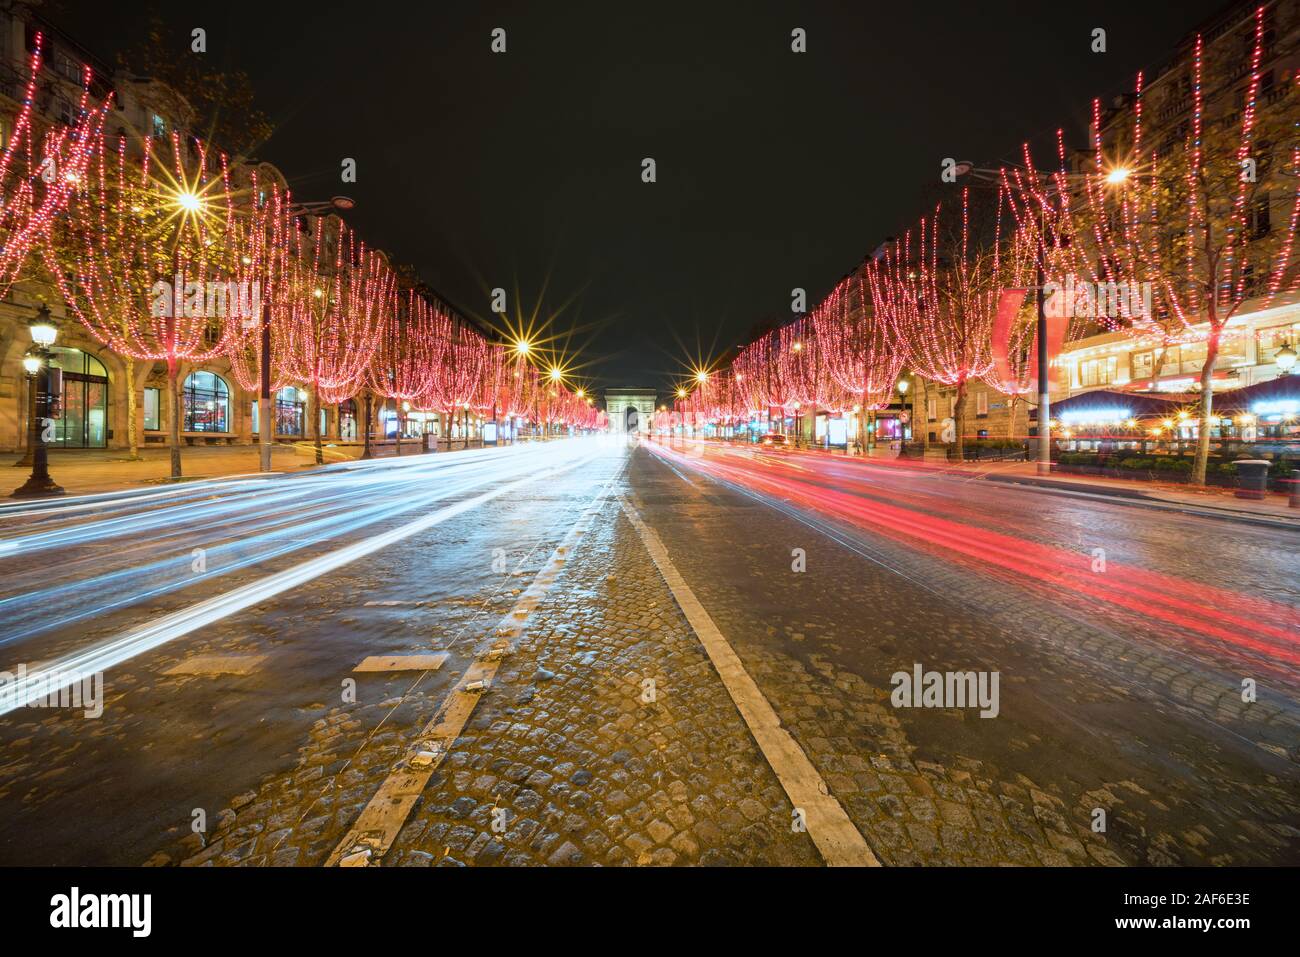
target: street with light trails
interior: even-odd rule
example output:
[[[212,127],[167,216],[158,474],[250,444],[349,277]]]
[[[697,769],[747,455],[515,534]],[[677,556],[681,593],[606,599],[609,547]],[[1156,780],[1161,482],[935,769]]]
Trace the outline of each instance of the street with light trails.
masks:
[[[0,704],[0,860],[10,864],[326,864],[356,853],[356,824],[379,792],[423,750],[435,755],[419,800],[384,825],[392,835],[366,849],[367,864],[681,863],[815,864],[838,852],[857,864],[1270,864],[1294,858],[1300,818],[1297,534],[1260,525],[872,461],[659,438],[593,437],[329,466],[322,469],[2,507],[0,667],[27,675]],[[998,674],[994,707],[895,707],[892,676],[915,669]],[[20,696],[48,674],[102,674],[101,711],[25,707]],[[792,763],[751,716],[769,708],[805,760]],[[812,784],[832,798],[798,829],[791,795]],[[714,634],[742,667],[720,665]],[[849,826],[849,850],[826,836]],[[1239,693],[1246,678],[1258,688],[1253,704]]]

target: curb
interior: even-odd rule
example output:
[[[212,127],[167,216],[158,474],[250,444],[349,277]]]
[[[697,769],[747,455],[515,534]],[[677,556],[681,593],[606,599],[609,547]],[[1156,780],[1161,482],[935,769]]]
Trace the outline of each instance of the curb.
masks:
[[[1277,516],[1269,516],[1215,505],[1190,503],[1167,499],[1138,490],[1100,487],[1026,476],[988,475],[983,476],[986,481],[1025,485],[1060,491],[1112,497],[1126,500],[1129,504],[1142,505],[1163,510],[1174,510],[1201,516],[1271,528],[1279,528],[1300,532],[1300,515],[1294,520]]]

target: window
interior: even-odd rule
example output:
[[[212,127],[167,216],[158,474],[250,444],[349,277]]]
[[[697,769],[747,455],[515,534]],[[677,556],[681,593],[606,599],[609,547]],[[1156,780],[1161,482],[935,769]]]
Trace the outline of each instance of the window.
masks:
[[[1177,351],[1180,371],[1184,373],[1200,372],[1207,357],[1207,346],[1206,342],[1182,344]]]
[[[227,385],[220,377],[210,372],[196,371],[186,378],[183,387],[183,406],[184,410],[183,429],[187,432],[228,432],[229,392]]]
[[[976,394],[976,413],[977,417],[987,417],[989,411],[988,394],[982,391]]]
[[[279,435],[300,436],[304,434],[304,415],[306,392],[290,386],[282,389],[276,395],[275,433]]]
[[[357,405],[355,399],[348,399],[338,405],[339,422],[339,438],[346,441],[355,440],[358,434],[357,411]]]
[[[1154,355],[1151,351],[1131,355],[1131,379],[1144,379],[1152,377],[1154,370]]]
[[[56,346],[51,349],[55,365],[62,370],[62,393],[60,397],[61,417],[55,421],[55,431],[50,445],[57,448],[105,448],[108,440],[107,409],[109,380],[104,365],[94,356],[81,350]]]
[[[167,124],[164,118],[156,114],[152,114],[151,121],[152,135],[156,137],[165,137],[167,134]]]
[[[1284,325],[1265,329],[1261,329],[1256,332],[1257,342],[1257,352],[1256,363],[1263,364],[1273,362],[1277,353],[1284,345],[1292,344],[1293,348],[1295,341],[1299,338],[1290,326]]]
[[[1078,377],[1080,387],[1085,387],[1109,384],[1115,381],[1117,368],[1117,357],[1111,357],[1085,360],[1080,363]]]
[[[143,391],[143,426],[146,431],[160,431],[160,389],[153,387],[146,387]]]
[[[1267,190],[1261,192],[1247,211],[1247,227],[1248,233],[1252,239],[1258,239],[1268,235],[1271,229],[1270,214],[1270,196]]]
[[[927,399],[927,419],[934,422],[937,418],[937,398],[932,397]]]

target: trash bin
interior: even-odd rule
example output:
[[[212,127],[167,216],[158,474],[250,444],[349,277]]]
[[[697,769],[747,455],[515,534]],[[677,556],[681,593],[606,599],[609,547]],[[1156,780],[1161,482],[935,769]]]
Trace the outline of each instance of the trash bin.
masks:
[[[1235,494],[1240,498],[1261,500],[1266,498],[1268,470],[1272,463],[1268,460],[1256,459],[1240,459],[1233,463],[1237,470],[1238,489]]]

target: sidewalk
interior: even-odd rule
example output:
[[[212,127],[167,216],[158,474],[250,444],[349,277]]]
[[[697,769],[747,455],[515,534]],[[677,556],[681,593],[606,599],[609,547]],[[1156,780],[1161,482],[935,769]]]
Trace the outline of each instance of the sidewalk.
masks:
[[[1224,513],[1236,517],[1258,518],[1300,526],[1300,509],[1289,508],[1287,496],[1273,493],[1263,500],[1237,498],[1232,489],[1209,486],[1197,487],[1178,484],[1087,476],[1054,471],[1050,477],[1039,477],[1036,462],[988,463],[949,469],[980,476],[986,480],[1139,499]]]
[[[854,461],[956,475],[964,475],[989,481],[1106,495],[1185,508],[1194,508],[1204,514],[1220,514],[1224,517],[1300,527],[1300,508],[1289,508],[1287,495],[1270,493],[1265,500],[1237,499],[1233,489],[1212,486],[1196,487],[1181,484],[1080,475],[1054,471],[1049,478],[1037,475],[1037,463],[992,461],[956,464],[918,459],[900,459],[897,450],[875,447],[865,457],[815,449],[797,449],[802,454],[830,455]]]
[[[52,479],[70,495],[124,490],[151,484],[171,484],[169,447],[140,448],[138,460],[132,461],[126,449],[94,450],[57,450],[49,452],[49,469]],[[186,447],[181,450],[183,481],[219,478],[260,472],[259,448],[255,445],[211,447]],[[294,472],[314,467],[314,445],[309,442],[272,445],[272,472]],[[20,453],[0,454],[0,500],[23,484],[30,471],[30,467],[14,467],[22,457]],[[325,464],[356,459],[360,453],[360,445],[327,445],[323,448]],[[376,457],[390,457],[395,453],[391,442],[372,444],[372,454]],[[420,442],[412,439],[402,442],[402,456],[420,454]],[[462,450],[462,445],[450,450],[444,442],[437,453]]]

